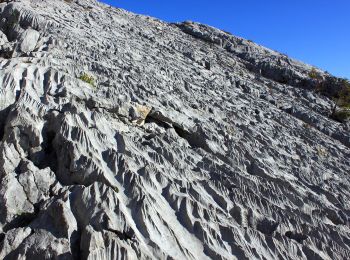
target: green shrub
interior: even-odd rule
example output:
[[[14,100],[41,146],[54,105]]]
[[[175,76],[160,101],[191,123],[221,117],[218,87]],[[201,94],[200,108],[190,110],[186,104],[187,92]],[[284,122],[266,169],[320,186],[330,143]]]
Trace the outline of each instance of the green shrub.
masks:
[[[338,94],[337,98],[338,106],[343,107],[341,108],[346,108],[350,109],[350,83],[348,79],[341,79],[341,88]]]
[[[94,87],[95,85],[95,81],[93,77],[93,76],[86,74],[88,73],[84,73],[78,78],[81,80],[89,84]]]
[[[339,122],[343,122],[349,119],[350,119],[350,110],[342,109],[344,110],[339,110],[334,112],[333,114],[332,112],[331,118]]]
[[[323,79],[320,73],[314,68],[312,68],[310,72],[308,74],[311,79],[320,80],[322,80]]]
[[[326,96],[334,101],[334,105],[331,109],[330,117],[340,122],[344,122],[349,118],[350,108],[350,83],[348,79],[342,78],[338,78],[330,75],[326,75],[325,77],[318,81],[314,89],[323,95]]]
[[[332,113],[332,118],[340,122],[344,122],[350,119],[350,84],[349,80],[345,79],[340,79],[341,85],[341,87],[339,91],[335,97],[333,98],[335,103]]]

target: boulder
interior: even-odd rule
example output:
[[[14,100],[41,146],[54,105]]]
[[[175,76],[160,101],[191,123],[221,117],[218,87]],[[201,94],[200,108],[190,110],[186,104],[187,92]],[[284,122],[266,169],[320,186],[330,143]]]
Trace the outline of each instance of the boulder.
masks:
[[[27,53],[32,52],[35,48],[37,44],[40,34],[39,32],[33,29],[28,29],[23,32],[23,33],[20,40],[19,50],[22,52]]]

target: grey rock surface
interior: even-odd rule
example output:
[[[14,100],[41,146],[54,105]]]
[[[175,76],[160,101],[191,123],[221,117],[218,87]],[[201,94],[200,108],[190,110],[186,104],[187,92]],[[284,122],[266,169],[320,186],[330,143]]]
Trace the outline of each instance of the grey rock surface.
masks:
[[[1,30],[0,33],[0,45],[3,45],[7,43],[8,41],[6,36]]]
[[[190,22],[171,24],[150,17],[138,15],[90,0],[19,0],[0,3],[0,259],[311,259],[350,259],[350,179],[350,123],[339,123],[329,118],[332,101],[315,92],[315,80],[309,77],[312,67],[246,40],[209,26]],[[321,76],[327,73],[317,69]]]
[[[26,29],[28,30],[24,31],[22,35],[20,40],[20,44],[19,48],[20,52],[25,53],[32,52],[35,48],[38,40],[40,36],[40,34],[38,31],[31,29]]]

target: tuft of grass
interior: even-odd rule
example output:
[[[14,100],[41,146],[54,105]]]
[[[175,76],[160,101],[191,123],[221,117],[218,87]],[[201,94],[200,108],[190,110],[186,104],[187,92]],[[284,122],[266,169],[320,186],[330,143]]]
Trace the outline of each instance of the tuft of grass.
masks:
[[[234,136],[235,132],[235,130],[233,126],[230,125],[226,127],[226,129],[227,133],[231,136]]]
[[[84,73],[78,78],[81,80],[89,84],[94,87],[95,87],[95,81],[93,77],[93,76],[90,75],[86,73]]]
[[[310,124],[309,124],[305,122],[303,124],[304,129],[305,128],[311,128]]]
[[[317,153],[319,157],[326,157],[327,155],[328,154],[326,149],[322,147],[317,147]]]

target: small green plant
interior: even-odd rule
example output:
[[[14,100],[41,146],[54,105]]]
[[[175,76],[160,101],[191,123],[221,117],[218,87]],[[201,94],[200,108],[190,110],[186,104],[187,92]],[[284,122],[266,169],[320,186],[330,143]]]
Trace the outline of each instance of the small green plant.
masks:
[[[95,85],[95,81],[93,77],[93,76],[86,74],[88,73],[84,73],[78,78],[81,80],[89,84],[94,87]]]
[[[341,88],[338,95],[337,102],[339,106],[345,108],[350,109],[350,81],[347,79],[341,79]]]
[[[350,83],[348,79],[338,79],[339,85],[340,83],[339,90],[333,97],[334,103],[332,110],[331,117],[336,120],[340,122],[344,122],[350,118]]]
[[[331,118],[340,122],[344,122],[350,118],[350,83],[348,79],[343,78],[338,78],[327,74],[316,81],[315,90],[316,91],[325,96],[326,96],[334,101],[333,105],[330,109],[330,118]]]
[[[312,68],[310,72],[308,74],[310,78],[317,80],[322,80],[322,77],[320,73],[314,68]]]

